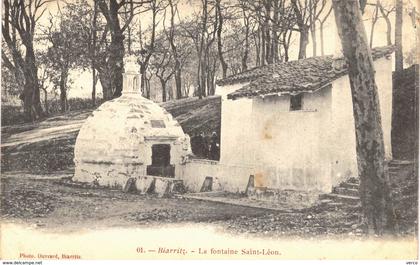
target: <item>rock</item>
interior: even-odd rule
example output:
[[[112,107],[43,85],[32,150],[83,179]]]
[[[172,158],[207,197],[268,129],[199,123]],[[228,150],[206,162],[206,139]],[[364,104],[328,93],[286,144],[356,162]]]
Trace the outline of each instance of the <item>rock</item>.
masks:
[[[155,181],[155,190],[154,190],[158,195],[159,197],[163,197],[169,194],[170,187],[169,183],[170,184],[168,180],[165,180],[161,178],[156,178]]]
[[[150,176],[139,176],[141,177],[137,177],[135,184],[136,188],[139,193],[144,194],[150,192],[154,183],[154,178]]]
[[[129,178],[123,188],[123,191],[127,193],[128,192],[132,192],[136,190],[136,184],[135,186],[136,179],[132,178]]]

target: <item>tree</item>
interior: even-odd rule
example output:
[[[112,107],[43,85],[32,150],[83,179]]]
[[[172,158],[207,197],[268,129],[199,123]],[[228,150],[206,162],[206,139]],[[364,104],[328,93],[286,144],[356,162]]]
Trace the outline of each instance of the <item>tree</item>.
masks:
[[[48,50],[45,56],[48,58],[46,65],[54,71],[56,77],[53,79],[60,90],[60,98],[61,112],[65,112],[68,110],[67,97],[67,83],[70,70],[76,68],[84,68],[88,67],[88,61],[84,59],[84,55],[88,47],[85,40],[90,38],[80,26],[80,24],[77,20],[80,10],[70,4],[66,7],[64,12],[60,11],[58,26],[55,26],[54,19],[52,16],[50,19],[50,25],[45,32],[45,37],[51,45]]]
[[[326,5],[326,0],[306,0],[302,2],[302,0],[291,0],[291,2],[295,15],[298,28],[297,30],[300,34],[299,48],[299,52],[298,59],[306,58],[306,48],[309,42],[309,31],[311,31],[313,45],[313,55],[316,56],[316,47],[315,26],[316,22]]]
[[[138,8],[148,1],[119,0],[95,0],[100,10],[106,21],[106,26],[111,36],[111,40],[107,49],[106,72],[102,70],[102,75],[101,82],[103,90],[103,95],[106,100],[120,96],[122,91],[122,76],[124,63],[123,60],[125,52],[124,39],[125,38],[124,33],[129,26],[134,16],[135,9]],[[124,24],[120,23],[120,14],[126,14],[128,11],[129,15]],[[107,79],[108,82],[102,82],[103,79]]]
[[[403,4],[402,0],[396,0],[396,4],[395,8],[396,12],[395,25],[395,44],[396,48],[395,55],[395,71],[398,72],[402,70],[403,70],[403,55],[402,34],[403,13]]]
[[[40,64],[40,74],[39,78],[40,84],[40,89],[43,91],[44,95],[44,109],[46,114],[48,115],[49,113],[48,94],[48,88],[49,88],[48,84],[52,76],[50,70],[45,63],[47,57],[45,54],[41,53],[38,57],[38,61]]]
[[[157,18],[158,13],[164,10],[164,2],[159,0],[151,0],[147,8],[148,11],[151,11],[152,15],[151,23],[150,28],[150,32],[146,32],[150,35],[150,39],[149,43],[145,43],[144,39],[145,39],[144,33],[141,29],[141,23],[140,25],[139,32],[140,42],[141,48],[139,61],[140,67],[140,72],[142,81],[141,83],[141,87],[143,94],[146,98],[150,98],[150,90],[149,83],[146,77],[147,68],[148,68],[150,60],[155,50],[156,31],[157,25],[158,27],[159,22]]]
[[[91,92],[93,106],[96,106],[96,85],[99,79],[100,81],[104,92],[109,94],[110,82],[110,70],[108,69],[109,49],[109,44],[110,44],[108,27],[105,19],[99,14],[98,1],[79,0],[74,3],[67,3],[65,6],[65,13],[72,15],[66,15],[66,20],[73,25],[70,30],[78,30],[72,34],[83,36],[83,38],[78,38],[78,46],[83,47],[79,50],[84,52],[79,58],[80,62],[77,64],[83,64],[85,67],[90,66],[92,77],[92,94]]]
[[[25,121],[33,121],[43,117],[44,115],[40,100],[40,92],[36,59],[34,47],[34,43],[35,29],[38,21],[45,11],[44,5],[51,1],[47,0],[4,0],[3,5],[4,11],[2,29],[3,38],[6,43],[13,60],[7,59],[8,65],[12,64],[15,73],[22,72],[24,79],[24,88],[20,96],[23,101],[25,117]],[[3,62],[6,54],[2,53]],[[26,50],[23,53],[22,49]]]
[[[174,66],[174,73],[176,89],[176,98],[178,99],[182,98],[182,76],[181,71],[182,73],[182,67],[181,63],[182,57],[179,53],[178,48],[175,42],[175,34],[176,28],[175,21],[175,17],[178,13],[177,5],[179,1],[168,0],[171,15],[170,18],[170,26],[169,30],[165,30],[166,35],[170,44],[172,55],[175,61]],[[166,18],[166,10],[165,14],[164,18]],[[165,20],[163,24],[165,27]]]
[[[285,6],[283,3],[283,5],[280,9],[281,14],[279,15],[284,19],[280,20],[279,28],[280,26],[281,30],[281,35],[282,41],[281,41],[283,48],[284,55],[283,56],[283,61],[288,62],[289,60],[289,51],[293,29],[293,28],[296,24],[296,19],[294,15],[293,8],[289,6]]]
[[[323,28],[324,30],[324,25],[328,18],[331,13],[332,9],[332,5],[326,14],[322,19],[319,19],[320,27],[320,32],[321,50],[321,54],[323,57],[325,53],[324,46],[324,33]]]
[[[395,12],[395,6],[393,5],[386,6],[385,4],[379,1],[378,0],[379,5],[379,9],[381,13],[382,17],[386,22],[387,26],[387,45],[392,45],[391,34],[391,28],[392,28],[391,24],[390,15],[391,13]]]
[[[214,71],[210,69],[216,65],[210,63],[211,59],[209,57],[213,48],[213,44],[216,38],[218,20],[216,18],[215,9],[214,5],[210,5],[208,0],[202,0],[201,3],[202,6],[201,13],[195,15],[188,21],[181,24],[182,31],[180,34],[188,38],[193,42],[196,49],[197,58],[196,63],[196,95],[201,99],[207,95],[208,91],[214,91],[214,83],[210,82],[211,76],[208,74]]]
[[[224,14],[222,14],[222,11],[221,0],[216,0],[215,4],[216,12],[216,17],[218,26],[217,29],[217,40],[218,54],[219,58],[222,68],[222,78],[226,78],[228,66],[223,56],[223,42],[222,35],[224,18]]]
[[[393,5],[388,5],[383,1],[377,0],[376,3],[366,3],[366,5],[374,6],[375,10],[373,11],[372,18],[372,24],[370,42],[370,47],[372,47],[373,38],[375,25],[378,20],[378,19],[382,18],[385,20],[387,27],[387,45],[392,45],[391,34],[392,27],[391,24],[390,16],[394,11],[395,13],[395,6]],[[378,15],[379,11],[381,14],[380,18]]]
[[[165,40],[166,39],[162,38],[157,40],[155,52],[151,60],[150,65],[152,73],[159,79],[161,85],[162,99],[164,103],[167,99],[167,91],[166,87],[168,82],[175,73],[173,54],[171,53],[170,48],[166,46]]]
[[[357,0],[349,0],[345,1],[337,0],[333,0],[333,6],[337,27],[341,41],[344,55],[347,61],[353,104],[353,111],[355,123],[356,139],[356,147],[360,185],[359,191],[368,231],[371,235],[372,233],[381,234],[385,232],[394,232],[395,219],[392,201],[390,195],[390,189],[388,181],[388,177],[385,171],[385,161],[383,135],[381,122],[379,101],[377,87],[375,81],[375,73],[371,53],[367,42],[367,38],[363,23],[359,5]]]
[[[98,78],[97,78],[95,66],[97,38],[98,10],[97,3],[96,1],[92,4],[94,5],[93,10],[91,28],[90,32],[89,45],[89,51],[91,63],[92,81],[92,94],[91,92],[92,104],[94,106],[96,106],[96,86]]]
[[[250,32],[251,28],[250,23],[250,16],[247,11],[246,1],[242,0],[240,0],[239,4],[241,9],[243,19],[244,31],[244,38],[245,44],[243,54],[241,60],[242,71],[246,71],[248,69],[248,65],[247,65],[249,53],[250,42],[249,37],[250,39]]]
[[[9,59],[11,56],[5,43],[3,41],[1,50],[2,54],[2,63],[1,67],[2,71],[2,98],[7,98],[8,95],[12,95],[17,96],[22,93],[22,89],[24,86],[24,74],[21,67],[18,64],[16,67],[12,60]]]
[[[19,94],[21,93],[21,89],[23,86],[23,73],[20,73],[17,75],[22,77],[17,78],[14,66],[11,62],[7,63],[4,59],[1,68],[1,100],[2,104],[4,103],[8,103],[13,101],[13,99],[18,98]],[[2,51],[3,53],[4,51],[4,47]],[[7,66],[5,65],[8,64]]]
[[[378,20],[379,6],[380,4],[378,0],[377,3],[375,5],[375,10],[373,12],[372,17],[372,21],[370,35],[370,40],[369,44],[370,48],[372,48],[373,42],[374,32],[375,26]]]

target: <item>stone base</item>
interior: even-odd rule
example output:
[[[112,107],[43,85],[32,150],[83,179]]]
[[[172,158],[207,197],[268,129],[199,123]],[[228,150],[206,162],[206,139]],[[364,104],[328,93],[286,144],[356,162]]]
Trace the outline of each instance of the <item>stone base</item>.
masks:
[[[178,179],[162,177],[150,176],[141,176],[136,178],[129,178],[128,182],[134,181],[134,183],[128,183],[132,187],[134,188],[133,192],[136,192],[142,194],[150,193],[154,193],[161,197],[167,196],[174,193],[180,193],[184,191],[183,185],[183,181]]]

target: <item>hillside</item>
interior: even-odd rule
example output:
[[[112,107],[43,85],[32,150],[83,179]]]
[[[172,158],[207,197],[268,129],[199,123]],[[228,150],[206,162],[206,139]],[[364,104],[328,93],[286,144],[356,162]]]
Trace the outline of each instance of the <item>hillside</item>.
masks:
[[[35,173],[53,172],[59,170],[65,170],[74,166],[73,161],[73,151],[75,142],[78,132],[84,121],[92,111],[92,110],[76,111],[51,117],[43,121],[36,123],[7,126],[2,126],[1,149],[1,171],[21,171]],[[220,109],[221,99],[217,95],[200,100],[197,98],[190,98],[162,103],[160,105],[173,115],[178,121],[186,133],[190,135],[202,132],[209,134],[214,131],[220,132]]]

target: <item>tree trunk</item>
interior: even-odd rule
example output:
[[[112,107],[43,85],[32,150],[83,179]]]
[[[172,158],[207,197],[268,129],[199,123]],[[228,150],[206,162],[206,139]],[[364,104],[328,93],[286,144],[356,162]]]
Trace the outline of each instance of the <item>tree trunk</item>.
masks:
[[[379,2],[379,9],[382,15],[382,16],[386,22],[387,26],[387,45],[392,45],[391,35],[392,25],[391,27],[391,22],[389,16],[389,12],[387,15],[382,5]]]
[[[162,102],[166,102],[167,101],[166,92],[166,80],[165,82],[164,78],[159,77],[160,83],[161,83],[162,95]]]
[[[67,87],[66,87],[68,75],[68,69],[63,69],[61,73],[60,80],[59,89],[60,87],[60,100],[61,112],[64,113],[68,110],[67,105]]]
[[[216,6],[218,18],[217,36],[217,40],[218,54],[222,69],[222,77],[226,79],[228,66],[224,59],[223,54],[222,32],[223,28],[223,16],[221,10],[221,0],[216,0]]]
[[[124,64],[123,60],[124,56],[124,38],[123,29],[120,24],[119,17],[119,10],[122,6],[115,0],[108,1],[97,1],[98,5],[101,11],[104,15],[107,21],[107,24],[110,30],[111,36],[111,41],[109,47],[109,58],[107,62],[107,67],[110,72],[110,87],[103,88],[104,99],[107,100],[121,96],[122,92],[123,78],[122,76]],[[109,89],[110,90],[105,92],[105,89]],[[109,8],[107,3],[105,2],[109,2]]]
[[[324,56],[325,55],[324,42],[324,36],[323,27],[323,23],[320,23],[320,42],[321,48],[320,46],[321,50],[321,56]]]
[[[151,92],[150,87],[150,78],[148,79],[145,75],[145,81],[144,79],[145,84],[146,94],[147,98],[150,98],[150,90]]]
[[[261,65],[261,61],[260,57],[261,51],[261,42],[260,31],[258,27],[257,34],[254,34],[254,36],[256,36],[257,36],[255,40],[255,37],[254,38],[255,42],[255,56],[256,54],[255,62],[255,66],[257,66],[257,67]]]
[[[313,26],[312,24],[310,28],[312,42],[313,54],[312,52],[313,56],[317,56],[317,46],[316,31],[314,23]]]
[[[371,49],[373,44],[374,30],[375,26],[376,22],[377,21],[372,21],[371,29],[370,34],[370,39],[369,46]]]
[[[283,43],[284,55],[284,61],[287,62],[289,61],[289,52],[290,42],[292,33],[290,30],[288,34],[288,32],[285,32],[282,34],[283,38],[282,45]]]
[[[403,55],[402,34],[403,13],[403,5],[402,0],[396,0],[396,5],[395,34],[395,43],[396,47],[395,56],[395,71],[397,72],[403,70]]]
[[[265,60],[267,64],[269,64],[273,63],[273,57],[271,48],[272,48],[271,34],[270,29],[270,24],[271,16],[270,18],[271,8],[271,1],[266,1],[264,5],[265,7],[265,19],[264,24],[265,34],[265,41],[266,45],[265,52]]]
[[[175,6],[172,0],[169,0],[168,2],[170,6],[171,11],[171,15],[170,24],[171,26],[169,34],[169,41],[171,48],[172,54],[174,58],[175,63],[174,68],[174,76],[176,88],[176,95],[177,99],[181,99],[182,97],[182,83],[181,66],[181,62],[180,62],[174,38],[175,38],[174,34],[175,30],[175,21],[174,21],[176,13],[175,8]]]
[[[43,89],[44,95],[44,102],[45,114],[48,115],[49,113],[48,97],[48,94],[47,89]]]
[[[284,47],[284,61],[287,62],[289,61],[289,58],[288,47]]]
[[[200,81],[201,95],[202,97],[206,97],[206,93],[207,85],[206,87],[207,75],[207,66],[205,61],[206,59],[207,58],[203,58],[201,64]]]
[[[91,95],[92,99],[92,104],[94,108],[96,105],[96,71],[94,67],[91,68],[92,74],[92,91]]]
[[[175,71],[174,76],[176,88],[176,97],[177,99],[181,99],[183,97],[182,94],[182,83],[181,68],[179,64],[179,60],[178,62],[178,64],[176,60],[175,67]]]
[[[91,61],[92,81],[92,94],[91,92],[92,100],[92,104],[94,108],[96,105],[96,85],[97,79],[96,75],[95,62],[96,51],[97,33],[97,28],[96,30],[97,24],[97,16],[98,12],[97,7],[97,3],[95,0],[94,5],[93,13],[92,26],[92,38],[91,57]]]
[[[104,71],[98,71],[99,77],[99,81],[100,79],[103,95],[103,99],[106,100],[112,98],[112,93],[111,95],[112,90],[111,87],[112,85],[111,80],[108,73]]]
[[[24,78],[23,92],[19,96],[23,102],[24,112],[24,117],[25,121],[33,121],[43,117],[44,113],[41,105],[40,96],[40,88],[38,76],[38,72],[33,45],[33,41],[35,29],[36,19],[32,20],[32,15],[36,17],[35,13],[43,3],[40,2],[38,7],[36,4],[33,10],[29,5],[29,13],[24,1],[15,2],[11,12],[11,1],[4,1],[2,7],[4,8],[2,30],[3,39],[10,50],[12,54],[16,69],[21,68]],[[18,32],[21,40],[20,44],[24,45],[25,53],[24,58],[16,40],[16,32]],[[19,84],[19,79],[17,81]]]
[[[309,32],[309,28],[305,25],[301,28],[300,33],[299,50],[298,59],[305,59],[306,57],[306,50],[309,40],[308,42]]]
[[[131,55],[132,53],[132,39],[131,34],[132,36],[131,30],[131,26],[128,26],[127,29],[127,34],[128,38],[127,40],[127,44],[128,48],[127,46],[128,54]]]
[[[323,57],[325,53],[324,46],[324,35],[323,28],[324,30],[324,25],[326,21],[330,15],[332,10],[332,5],[329,10],[325,16],[321,19],[319,20],[320,22],[320,32],[321,50],[321,54]]]
[[[197,86],[197,96],[200,98],[198,99],[202,99],[203,95],[202,95],[201,78],[201,64],[202,66],[201,61],[201,57],[199,63],[198,61],[197,69],[197,73],[196,77],[197,83],[196,88]]]
[[[274,28],[278,25],[279,17],[279,2],[280,1],[276,0],[273,3],[273,16],[272,39],[272,45],[271,49],[272,53],[273,61],[275,63],[279,61],[279,41],[277,29],[278,28]]]
[[[244,53],[242,57],[241,63],[242,67],[242,71],[244,71],[248,69],[247,65],[249,50],[249,21],[248,16],[247,18],[244,10],[243,11],[244,20],[245,32],[245,44]]]
[[[353,105],[353,113],[355,122],[356,140],[356,147],[360,185],[359,191],[367,227],[368,234],[382,234],[385,232],[394,232],[395,221],[390,189],[388,182],[388,176],[385,170],[385,164],[384,145],[378,94],[378,90],[375,81],[375,72],[370,50],[368,46],[366,34],[363,23],[360,8],[357,0],[333,0],[333,5],[337,27],[341,41],[344,55],[348,64],[349,74]]]
[[[33,121],[40,118],[44,116],[44,113],[41,105],[40,96],[40,91],[38,79],[37,69],[35,61],[35,57],[33,48],[29,45],[27,45],[26,48],[25,62],[23,71],[25,77],[24,94],[24,103],[25,121]]]
[[[146,75],[147,66],[142,62],[140,62],[140,66],[141,82],[141,90],[142,96],[147,98],[146,79],[145,73]]]
[[[387,26],[387,45],[392,45],[391,34],[391,29],[392,31],[391,27],[392,28],[390,19],[387,17],[385,17],[385,19]]]
[[[140,63],[141,84],[142,96],[148,99],[150,99],[150,88],[148,85],[148,81],[146,76],[146,72],[148,67],[148,60],[145,62]]]
[[[198,94],[200,100],[203,96],[205,96],[205,92],[206,88],[205,83],[206,83],[205,74],[205,58],[203,58],[205,55],[204,51],[205,43],[205,38],[207,26],[207,15],[208,17],[207,10],[208,0],[203,0],[202,3],[203,4],[202,8],[201,27],[201,31],[200,44],[198,50],[198,67],[197,72]]]
[[[372,48],[373,44],[374,31],[376,23],[378,19],[378,14],[379,4],[381,3],[377,2],[375,7],[374,14],[373,13],[374,17],[373,16],[372,20],[370,35],[370,40],[369,47]]]
[[[262,27],[260,31],[261,33],[261,47],[260,45],[261,52],[260,61],[260,65],[264,66],[266,63],[266,43],[265,32],[265,27],[266,26]]]
[[[123,64],[124,52],[124,36],[122,32],[118,32],[111,38],[110,51],[110,55],[108,63],[111,70],[111,85],[112,93],[111,92],[112,98],[120,97],[122,93],[123,79],[123,70],[124,62]]]

